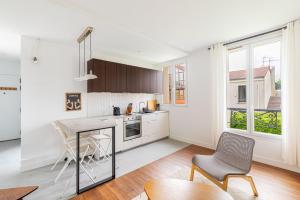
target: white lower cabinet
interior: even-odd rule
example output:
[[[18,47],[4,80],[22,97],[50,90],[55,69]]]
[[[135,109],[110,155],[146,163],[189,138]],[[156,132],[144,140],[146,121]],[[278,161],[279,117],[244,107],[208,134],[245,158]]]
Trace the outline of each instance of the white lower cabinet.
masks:
[[[117,120],[116,118],[115,136],[115,151],[118,152],[122,151],[123,149],[123,118],[118,118]],[[108,153],[111,153],[112,151],[112,142],[109,142],[109,140],[104,140],[102,141],[101,142],[101,146],[106,150],[107,147],[108,149]],[[110,136],[111,138],[112,136],[112,129],[104,129],[100,131],[102,133],[100,134],[105,134]],[[100,156],[103,156],[101,152]]]
[[[154,113],[146,114],[142,115],[142,127],[141,129],[142,133],[142,137],[126,141],[123,141],[123,136],[124,132],[123,127],[123,118],[117,118],[116,120],[115,135],[115,148],[116,152],[118,152],[132,148],[147,143],[169,136],[169,117],[168,112],[158,112]],[[112,132],[110,128],[105,130],[101,130],[101,132],[107,134],[111,136]],[[104,148],[108,146],[109,145],[108,141],[104,141],[100,143]],[[109,151],[111,154],[111,147],[109,147]]]
[[[118,118],[120,119],[116,119],[115,136],[115,151],[118,152],[123,150],[123,118]]]
[[[131,140],[125,141],[123,143],[123,150],[129,149],[140,145],[142,144],[142,138],[136,138]]]
[[[159,113],[155,113],[147,114],[142,116],[142,143],[146,143],[160,139],[169,136],[169,117],[168,112],[157,112]]]

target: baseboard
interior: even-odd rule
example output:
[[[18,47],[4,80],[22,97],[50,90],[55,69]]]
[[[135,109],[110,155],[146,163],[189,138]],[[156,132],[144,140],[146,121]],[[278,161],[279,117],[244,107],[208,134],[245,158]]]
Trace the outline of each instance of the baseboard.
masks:
[[[203,142],[198,142],[198,141],[196,142],[192,140],[187,139],[179,136],[170,135],[170,138],[176,140],[184,142],[191,144],[197,145],[203,147],[210,149],[214,149],[213,144],[211,144]]]
[[[41,155],[43,156],[33,157],[35,158],[25,159],[21,160],[21,172],[27,171],[42,167],[55,163],[58,158],[57,156],[51,155]]]
[[[21,170],[22,172],[31,170],[49,165],[54,164],[58,158],[58,156],[50,155],[42,155],[44,156],[40,156],[29,159],[25,159],[21,161]],[[167,138],[169,137],[165,137],[153,141],[136,146],[128,149],[117,152],[116,153],[124,152],[144,145],[156,142],[160,140],[162,140]]]
[[[295,172],[300,173],[300,168],[296,167],[297,166],[292,166],[288,165],[281,160],[277,160],[268,158],[266,157],[254,155],[253,158],[254,161],[269,165],[283,169],[284,169]]]
[[[261,156],[253,155],[253,159],[254,161],[269,165],[283,169],[295,172],[300,173],[300,168],[298,168],[295,166],[291,166],[286,164],[282,161],[280,160],[276,160]],[[171,135],[170,138],[184,142],[191,144],[197,145],[203,147],[211,149],[214,149],[212,144],[200,142],[195,142],[195,141],[184,138],[177,136]]]

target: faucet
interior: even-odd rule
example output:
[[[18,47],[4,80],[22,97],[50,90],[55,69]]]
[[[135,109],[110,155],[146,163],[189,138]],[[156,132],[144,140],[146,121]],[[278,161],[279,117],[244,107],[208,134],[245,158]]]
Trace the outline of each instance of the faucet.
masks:
[[[139,102],[139,112],[141,112],[141,104],[144,104],[145,107],[145,102]],[[142,111],[143,113],[143,110]]]

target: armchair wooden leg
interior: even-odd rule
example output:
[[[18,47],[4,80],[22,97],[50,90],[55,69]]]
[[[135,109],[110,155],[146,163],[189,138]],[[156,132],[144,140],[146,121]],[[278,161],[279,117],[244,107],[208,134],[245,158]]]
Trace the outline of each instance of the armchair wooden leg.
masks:
[[[194,173],[195,167],[193,163],[192,165],[190,175],[190,181],[193,181],[194,177]]]
[[[230,177],[226,176],[224,181],[222,185],[222,189],[225,191],[227,191],[228,186],[228,182],[229,178]]]
[[[258,194],[258,193],[254,182],[251,176],[247,176],[247,179],[250,184],[253,191],[255,197],[256,196],[257,198]]]

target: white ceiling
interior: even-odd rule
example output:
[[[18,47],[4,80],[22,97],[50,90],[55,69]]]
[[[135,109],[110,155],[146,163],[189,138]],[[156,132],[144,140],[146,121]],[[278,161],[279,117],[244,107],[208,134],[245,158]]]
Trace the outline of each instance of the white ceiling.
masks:
[[[195,50],[217,42],[229,40],[276,27],[300,17],[300,0],[294,0],[183,0],[75,0],[0,0],[0,54],[18,56],[20,51],[20,36],[24,35],[73,43],[84,28],[92,25],[95,29],[93,36],[94,47],[97,51],[101,51],[133,59],[137,59],[154,64],[181,57]]]

